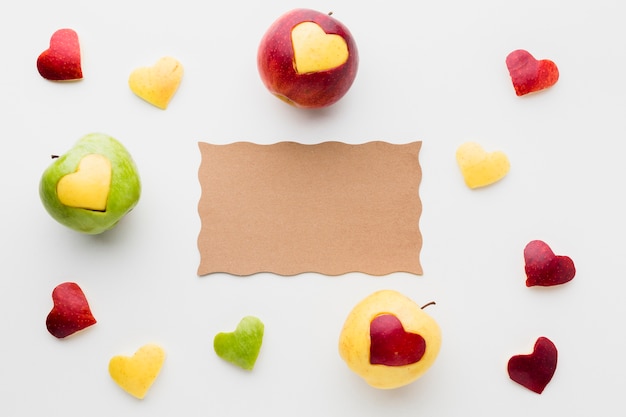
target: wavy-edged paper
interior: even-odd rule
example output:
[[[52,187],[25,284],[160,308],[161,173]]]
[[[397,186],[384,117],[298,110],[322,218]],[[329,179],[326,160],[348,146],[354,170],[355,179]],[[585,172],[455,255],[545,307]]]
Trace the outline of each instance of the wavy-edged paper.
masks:
[[[422,207],[419,192],[421,169],[419,162],[420,141],[401,145],[375,141],[359,145],[331,142],[309,145],[290,142],[262,145],[245,142],[217,145],[200,142],[201,162],[198,174],[202,192],[198,207],[201,225],[198,241],[200,255],[199,276],[221,272],[242,276],[265,272],[289,276],[311,271],[332,276],[358,271],[371,275],[385,275],[395,272],[406,272],[422,275],[420,255],[422,240],[419,224]]]

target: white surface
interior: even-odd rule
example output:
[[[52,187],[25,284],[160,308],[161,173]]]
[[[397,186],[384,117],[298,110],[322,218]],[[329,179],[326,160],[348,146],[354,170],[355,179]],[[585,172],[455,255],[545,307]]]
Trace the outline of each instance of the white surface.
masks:
[[[624,141],[626,34],[620,0],[504,2],[497,0],[427,2],[281,1],[200,2],[114,1],[98,4],[62,0],[14,3],[0,15],[2,47],[0,188],[4,191],[1,209],[0,315],[1,319],[0,414],[4,416],[38,415],[91,416],[254,415],[353,416],[566,415],[606,415],[623,408],[624,296]],[[265,144],[288,139],[310,144],[333,139],[355,144],[377,139],[400,143],[422,139],[423,277],[402,274],[376,278],[355,273],[333,278],[309,274],[287,278],[265,274],[244,278],[221,275],[196,277],[199,195],[197,142],[229,143],[241,139]],[[361,64],[355,84],[344,99],[326,111],[308,112],[288,107],[265,91],[256,72],[256,48],[264,31],[277,16],[297,6],[332,12],[351,29],[359,47]],[[437,300],[429,310],[443,328],[443,348],[433,368],[415,384],[393,391],[376,391],[348,370],[337,354],[337,337],[348,311],[367,294],[384,287],[399,290],[420,303]],[[112,134],[126,145],[138,164],[144,185],[141,202],[117,229],[97,237],[80,235],[56,223],[45,211],[38,198],[38,181],[52,153],[63,153],[84,134],[96,131]],[[119,389],[107,374],[108,361],[114,355],[129,354],[145,343],[156,342],[168,351],[163,371],[145,399],[139,402]],[[44,329],[53,287],[64,281],[76,281],[86,293],[99,324],[76,336],[59,342]],[[127,77],[135,67],[150,65],[163,55],[175,56],[186,68],[182,85],[165,112],[140,101],[127,87]],[[248,374],[220,360],[211,349],[215,333],[230,330],[248,313],[264,320],[267,334],[255,370]],[[34,63],[56,29],[75,28],[82,42],[84,81],[68,84],[46,82],[37,72]],[[576,279],[563,287],[529,290],[524,284],[522,249],[532,238],[545,240],[557,253],[571,256],[577,267]],[[510,382],[505,369],[510,355],[528,352],[541,334],[553,339],[560,353],[556,375],[541,396]],[[454,159],[456,147],[467,140],[479,141],[487,150],[503,150],[513,165],[505,180],[481,191],[467,189]],[[558,63],[562,78],[550,91],[521,98],[515,96],[503,59],[518,47]]]

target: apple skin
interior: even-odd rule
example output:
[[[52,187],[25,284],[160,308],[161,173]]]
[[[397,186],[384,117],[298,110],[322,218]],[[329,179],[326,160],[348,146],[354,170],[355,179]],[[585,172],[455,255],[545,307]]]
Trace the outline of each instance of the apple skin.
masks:
[[[83,78],[80,47],[78,36],[74,30],[66,28],[57,30],[52,36],[50,42],[50,48],[41,53],[38,58],[36,63],[38,71],[43,78],[53,81],[75,81]]]
[[[257,55],[257,64],[260,76],[264,84],[269,91],[286,102],[300,108],[320,108],[332,105],[346,94],[356,78],[359,60],[357,47],[352,35],[346,27],[328,14],[308,9],[294,9],[279,17],[269,28],[261,40]],[[302,74],[298,74],[295,69],[293,48],[291,38],[291,31],[297,24],[308,21],[316,23],[328,34],[335,34],[340,36],[345,40],[348,50],[348,60],[338,67],[324,71]]]
[[[552,379],[557,367],[558,357],[558,350],[553,342],[546,337],[542,336],[537,339],[533,348],[533,352],[529,354],[522,354],[511,357],[507,365],[507,369],[510,379],[536,393],[541,394]]]
[[[381,290],[371,294],[358,303],[349,314],[343,326],[339,339],[339,354],[351,370],[361,377],[372,387],[382,389],[392,389],[407,385],[421,377],[433,364],[439,353],[441,345],[441,331],[438,323],[412,300],[399,292],[392,290]],[[393,366],[371,363],[371,323],[378,316],[392,314],[399,319],[405,331],[423,337],[425,344],[425,349],[417,361],[403,365],[399,363]]]
[[[135,207],[141,195],[141,181],[135,164],[131,156],[124,146],[111,136],[100,133],[93,133],[85,136],[79,140],[71,150],[59,157],[43,172],[39,186],[40,199],[48,213],[60,223],[74,230],[88,234],[100,234],[114,227],[122,217]],[[99,154],[108,158],[111,163],[111,179],[106,211],[97,211],[67,206],[60,202],[57,193],[57,184],[61,178],[76,171],[79,163],[83,157],[90,154]]]
[[[46,326],[50,334],[60,339],[64,338],[93,325],[97,322],[91,311],[89,304],[85,295],[79,285],[73,282],[65,282],[56,286],[53,291],[52,296],[54,305],[46,319]]]

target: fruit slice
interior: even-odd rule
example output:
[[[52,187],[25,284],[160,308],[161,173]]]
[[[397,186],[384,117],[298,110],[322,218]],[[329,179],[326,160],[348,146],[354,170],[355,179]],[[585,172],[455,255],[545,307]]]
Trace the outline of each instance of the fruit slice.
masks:
[[[559,72],[555,63],[547,59],[541,60],[537,60],[527,51],[519,49],[512,52],[506,57],[506,63],[517,96],[521,96],[548,88],[554,85],[558,80],[559,76]]]
[[[334,34],[328,34],[317,24],[313,22],[303,22],[293,27],[291,36],[294,53],[295,69],[298,74],[302,74],[326,71],[338,67],[348,61],[349,53],[345,40],[341,36]]]
[[[510,166],[508,158],[504,153],[497,151],[489,153],[484,150],[480,144],[473,142],[466,142],[457,149],[456,155],[456,159],[467,186],[471,188],[483,187],[494,183],[502,179],[509,172]]]
[[[557,366],[558,352],[556,347],[552,341],[545,337],[539,337],[536,342],[532,353],[525,355],[518,355],[511,357],[508,363],[507,370],[509,375],[512,380],[534,392],[541,394],[554,375]]]
[[[370,336],[371,340],[370,351],[370,363],[391,366],[403,366],[418,362],[424,355],[426,348],[426,340],[420,335],[414,333],[406,332],[399,319],[394,314],[382,314],[375,317],[370,324]]]
[[[557,256],[547,244],[540,240],[533,240],[527,244],[524,250],[525,270],[527,278],[526,283],[526,287],[537,286],[551,286],[563,284],[572,280],[576,274],[575,266],[571,258],[564,256]]]
[[[106,211],[107,203],[111,181],[111,164],[108,158],[99,154],[89,154],[82,158],[79,163],[77,171],[62,177],[57,184],[57,194],[60,202],[66,206],[80,208],[97,211]]]
[[[137,68],[130,74],[128,82],[130,89],[138,96],[149,103],[161,109],[165,110],[181,83],[184,71],[182,64],[172,57],[163,57],[156,62],[153,66]]]
[[[239,323],[233,332],[222,332],[217,334],[214,338],[214,350],[218,356],[227,361],[246,370],[252,370],[259,355],[264,333],[264,325],[258,318],[251,316],[245,316]]]
[[[37,62],[37,69],[41,76],[46,79],[56,81],[61,81],[78,80],[83,78],[81,63],[81,58],[80,47],[77,33],[71,29],[60,29],[53,34],[50,40],[50,47],[39,55]]]
[[[109,372],[111,377],[122,389],[131,395],[139,399],[143,399],[159,374],[165,359],[165,351],[159,346],[155,344],[146,344],[137,350],[132,357],[122,356],[116,356],[111,359],[109,363]]]
[[[55,287],[52,293],[53,307],[49,313],[46,320],[46,326],[50,334],[58,338],[64,338],[88,327],[96,323],[96,320],[92,314],[87,300],[82,290],[79,285],[73,282],[65,282]]]

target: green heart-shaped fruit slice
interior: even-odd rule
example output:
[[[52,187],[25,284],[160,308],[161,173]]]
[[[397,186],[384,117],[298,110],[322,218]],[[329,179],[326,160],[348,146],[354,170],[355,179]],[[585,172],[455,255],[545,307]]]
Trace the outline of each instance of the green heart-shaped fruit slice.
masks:
[[[239,323],[234,332],[222,332],[217,334],[214,339],[214,350],[219,357],[246,370],[252,370],[258,357],[262,343],[264,332],[264,325],[258,318],[251,316],[245,316]]]

